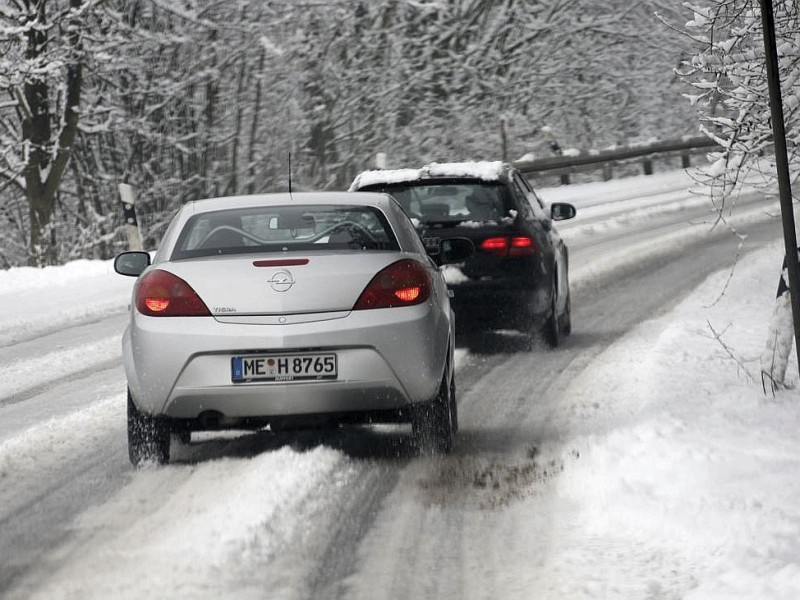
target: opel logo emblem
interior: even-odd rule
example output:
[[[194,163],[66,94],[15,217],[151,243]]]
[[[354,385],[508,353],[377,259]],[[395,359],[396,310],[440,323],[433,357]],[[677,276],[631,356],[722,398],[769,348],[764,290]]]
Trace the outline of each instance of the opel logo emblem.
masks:
[[[268,282],[273,290],[277,292],[287,292],[295,283],[291,273],[287,270],[279,270],[274,273]]]

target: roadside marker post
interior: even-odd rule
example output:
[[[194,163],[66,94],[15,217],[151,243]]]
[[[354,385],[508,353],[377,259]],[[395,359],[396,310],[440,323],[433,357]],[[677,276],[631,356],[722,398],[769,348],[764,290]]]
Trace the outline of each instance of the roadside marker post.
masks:
[[[120,197],[123,204],[123,216],[125,220],[126,227],[129,245],[129,250],[143,250],[136,212],[135,206],[136,200],[136,191],[132,186],[121,182],[118,186]]]

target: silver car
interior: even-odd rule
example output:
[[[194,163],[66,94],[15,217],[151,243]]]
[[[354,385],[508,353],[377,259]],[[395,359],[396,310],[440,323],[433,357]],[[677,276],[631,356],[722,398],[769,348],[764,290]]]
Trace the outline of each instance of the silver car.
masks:
[[[474,250],[467,239],[445,240],[431,258],[401,206],[388,195],[375,193],[317,193],[247,195],[188,202],[175,216],[152,260],[147,252],[124,252],[114,260],[117,273],[139,277],[133,290],[130,321],[123,336],[123,355],[128,384],[128,436],[130,461],[136,465],[144,461],[168,462],[172,437],[189,440],[193,431],[242,428],[278,430],[323,423],[411,422],[414,436],[426,451],[449,452],[457,426],[453,357],[454,321],[440,264],[464,261]]]

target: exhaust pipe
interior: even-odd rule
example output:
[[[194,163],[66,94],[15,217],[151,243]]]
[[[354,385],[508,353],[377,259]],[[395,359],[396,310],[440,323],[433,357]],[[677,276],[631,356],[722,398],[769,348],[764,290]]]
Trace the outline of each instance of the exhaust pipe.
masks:
[[[211,430],[219,429],[225,419],[224,415],[218,411],[205,411],[199,415],[198,420],[202,429]]]

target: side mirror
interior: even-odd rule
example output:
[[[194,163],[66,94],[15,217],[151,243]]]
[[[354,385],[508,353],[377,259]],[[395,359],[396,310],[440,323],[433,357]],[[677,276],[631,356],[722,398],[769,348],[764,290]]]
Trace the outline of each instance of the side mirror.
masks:
[[[151,264],[149,252],[141,251],[124,252],[116,256],[114,262],[114,270],[121,275],[137,277]]]
[[[439,245],[439,253],[433,256],[434,260],[440,265],[460,263],[473,255],[475,251],[472,241],[466,238],[450,238],[442,240]]]
[[[576,217],[577,209],[572,204],[560,202],[556,202],[551,205],[551,217],[553,221],[559,221],[566,220]]]

